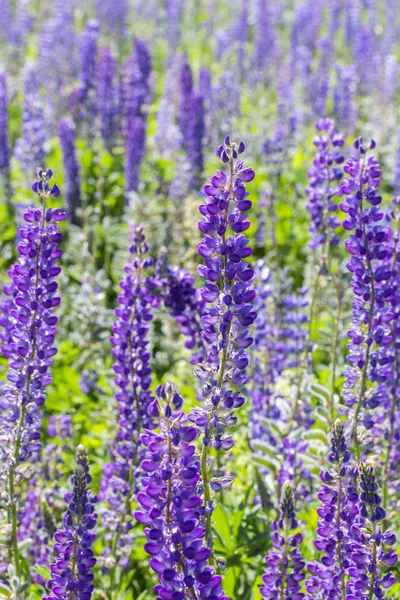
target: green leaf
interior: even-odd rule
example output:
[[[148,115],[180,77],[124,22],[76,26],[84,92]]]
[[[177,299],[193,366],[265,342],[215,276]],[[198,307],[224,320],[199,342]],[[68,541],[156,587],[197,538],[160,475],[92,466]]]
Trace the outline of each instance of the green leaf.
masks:
[[[316,439],[320,440],[325,443],[327,443],[327,436],[325,431],[321,429],[312,429],[308,431],[307,431],[302,434],[302,437],[306,439]]]
[[[276,448],[274,448],[264,443],[258,441],[251,444],[255,451],[256,450],[257,450],[272,457],[276,456],[277,452]]]
[[[49,567],[48,567],[44,565],[40,565],[33,567],[33,570],[47,580],[48,579],[50,579],[51,573]]]
[[[9,598],[11,595],[11,591],[8,587],[4,586],[0,583],[0,599],[3,598]]]
[[[327,388],[318,383],[314,382],[312,382],[309,386],[309,390],[313,396],[314,396],[321,400],[325,406],[329,401],[330,397],[330,393],[327,389]]]
[[[253,455],[253,460],[255,463],[265,467],[271,471],[276,475],[277,473],[278,468],[276,464],[273,461],[266,458]]]

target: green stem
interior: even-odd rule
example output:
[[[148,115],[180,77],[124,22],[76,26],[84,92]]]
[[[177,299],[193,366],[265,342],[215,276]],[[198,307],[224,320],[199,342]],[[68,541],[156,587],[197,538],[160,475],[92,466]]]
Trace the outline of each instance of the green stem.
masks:
[[[208,445],[203,445],[201,460],[201,470],[204,492],[204,502],[206,506],[206,519],[205,523],[206,527],[206,542],[208,547],[211,551],[211,554],[209,560],[211,566],[215,566],[215,561],[212,550],[213,548],[212,522],[211,517],[207,510],[207,506],[211,499],[211,490],[209,482],[208,456],[209,452],[208,453],[209,448]]]
[[[377,559],[377,547],[376,542],[373,542],[372,548],[372,552],[373,556],[372,563],[374,565],[374,569],[372,573],[369,590],[368,599],[369,600],[373,600],[374,596],[374,591],[376,576],[377,567],[376,563]],[[375,525],[374,528],[374,535],[376,531]]]
[[[337,281],[335,284],[337,302],[337,306],[334,324],[334,331],[331,349],[331,356],[332,364],[331,369],[330,396],[329,400],[330,416],[330,425],[333,425],[335,418],[335,409],[334,396],[336,384],[336,376],[338,357],[338,346],[340,326],[342,306],[341,296]],[[332,274],[333,282],[335,279]]]

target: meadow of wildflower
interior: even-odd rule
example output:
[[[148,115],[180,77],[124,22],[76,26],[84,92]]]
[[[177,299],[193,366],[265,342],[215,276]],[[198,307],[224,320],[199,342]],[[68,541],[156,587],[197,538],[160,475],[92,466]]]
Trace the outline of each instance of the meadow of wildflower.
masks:
[[[400,600],[399,566],[397,561],[400,497],[400,6],[396,0],[0,0],[0,600]]]

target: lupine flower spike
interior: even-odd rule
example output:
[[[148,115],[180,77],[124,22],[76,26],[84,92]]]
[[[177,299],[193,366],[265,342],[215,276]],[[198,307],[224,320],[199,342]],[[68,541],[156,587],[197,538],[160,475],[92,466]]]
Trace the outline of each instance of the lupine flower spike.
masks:
[[[200,293],[206,305],[202,319],[202,336],[209,349],[206,363],[197,365],[196,373],[201,383],[204,402],[203,408],[194,408],[189,419],[203,430],[202,477],[205,490],[207,534],[207,543],[212,546],[211,524],[212,504],[210,486],[217,491],[231,483],[230,477],[224,477],[210,478],[208,457],[211,447],[220,453],[229,450],[235,442],[226,430],[237,422],[233,410],[243,405],[245,399],[239,391],[247,380],[245,371],[249,361],[245,350],[254,342],[248,329],[257,317],[252,304],[256,292],[251,287],[254,271],[245,259],[253,252],[248,246],[249,240],[243,233],[251,226],[246,214],[252,205],[246,190],[246,183],[252,181],[255,175],[252,168],[244,168],[243,161],[238,158],[245,150],[245,143],[234,144],[227,135],[222,145],[217,148],[217,156],[228,168],[228,172],[217,171],[204,188],[206,202],[198,208],[203,217],[198,226],[204,237],[199,244],[198,250],[205,263],[199,266],[198,272],[206,281]]]
[[[381,599],[385,597],[385,591],[395,583],[396,577],[390,569],[396,564],[398,558],[392,547],[396,544],[396,536],[392,530],[383,531],[379,524],[386,518],[386,511],[381,505],[382,499],[378,492],[379,489],[375,474],[375,465],[369,461],[362,461],[359,466],[360,513],[363,519],[363,523],[353,525],[351,529],[352,541],[350,546],[351,552],[351,565],[349,569],[349,580],[347,591],[346,600],[357,600],[358,598]]]
[[[169,384],[157,387],[157,397],[151,408],[151,413],[160,419],[160,432],[146,431],[141,438],[147,450],[141,465],[144,476],[142,480],[143,490],[136,496],[141,509],[135,513],[136,520],[145,525],[146,544],[144,549],[151,555],[150,566],[160,577],[160,584],[154,587],[158,600],[170,600],[203,599],[228,600],[221,587],[221,578],[208,563],[211,552],[204,543],[205,529],[202,525],[205,509],[201,495],[200,459],[193,444],[198,436],[198,429],[186,421],[188,417],[182,412],[183,398]]]
[[[378,162],[375,157],[367,155],[367,150],[376,147],[372,140],[367,149],[360,137],[354,144],[357,156],[350,158],[343,169],[347,175],[341,185],[341,192],[346,198],[339,206],[346,215],[343,225],[345,229],[353,232],[345,244],[351,257],[346,266],[352,275],[352,288],[354,293],[352,326],[348,333],[349,337],[346,376],[344,387],[344,396],[348,406],[352,408],[351,419],[351,435],[355,445],[358,462],[360,460],[363,440],[362,425],[367,429],[371,429],[374,423],[372,414],[367,411],[376,409],[383,402],[375,383],[384,381],[390,350],[390,345],[393,340],[389,322],[395,317],[388,302],[391,287],[385,284],[392,272],[386,266],[393,250],[391,240],[393,233],[391,228],[382,224],[384,213],[379,206],[382,201],[379,191],[381,171]]]
[[[20,463],[35,463],[40,450],[41,408],[45,401],[47,387],[52,381],[49,370],[57,350],[54,346],[57,320],[53,310],[60,304],[60,298],[56,295],[58,286],[55,279],[61,270],[57,263],[62,253],[58,246],[62,237],[57,223],[65,219],[65,213],[59,209],[47,208],[48,201],[59,196],[60,191],[57,185],[50,186],[49,181],[53,175],[52,171],[39,169],[38,179],[31,188],[41,198],[42,208],[28,207],[24,215],[25,226],[20,230],[19,261],[12,266],[9,272],[14,290],[10,295],[12,302],[9,313],[10,317],[7,354],[9,367],[7,377],[8,381],[1,406],[3,410],[0,425],[0,477],[6,479],[10,515],[12,556],[17,575],[21,572],[17,535],[18,526],[17,499],[21,490],[16,489],[16,477],[21,478]]]
[[[349,548],[352,541],[351,526],[355,523],[360,521],[359,514],[356,472],[350,467],[351,455],[346,444],[343,425],[338,419],[333,427],[331,439],[331,447],[327,457],[332,466],[331,470],[323,470],[320,474],[322,485],[318,497],[322,504],[317,510],[319,517],[317,532],[318,536],[314,543],[315,548],[322,553],[322,558],[307,565],[311,576],[306,580],[307,600],[324,600],[328,598],[334,600],[345,600],[348,571],[350,564],[350,553]]]
[[[152,295],[152,278],[148,277],[147,271],[153,264],[153,259],[147,255],[149,250],[142,228],[136,227],[133,232],[133,239],[130,247],[131,261],[124,268],[125,275],[120,284],[121,288],[111,340],[115,362],[113,366],[116,376],[115,381],[117,388],[116,399],[118,403],[119,418],[118,431],[115,442],[111,449],[112,460],[103,467],[103,476],[101,482],[100,498],[108,503],[109,507],[103,515],[108,527],[107,541],[109,544],[102,560],[113,576],[115,564],[126,569],[130,564],[130,555],[133,542],[132,533],[133,521],[130,507],[138,476],[137,471],[142,457],[140,453],[143,449],[140,437],[144,429],[150,429],[154,427],[153,419],[147,411],[154,397],[149,389],[152,382],[148,341],[149,322],[154,318],[151,311]]]
[[[302,558],[299,546],[304,538],[301,533],[290,534],[290,531],[297,529],[298,525],[294,509],[293,492],[289,482],[285,482],[282,491],[279,520],[272,523],[272,543],[275,549],[270,551],[266,557],[267,569],[262,577],[263,585],[260,589],[262,597],[268,600],[301,600],[305,597],[301,590],[301,581],[305,578],[304,569],[305,564]]]
[[[97,562],[91,547],[96,536],[93,530],[96,524],[97,517],[94,505],[96,499],[92,496],[88,487],[91,482],[87,452],[81,444],[77,449],[76,456],[76,467],[72,479],[73,491],[66,494],[65,500],[68,504],[68,508],[64,516],[62,528],[57,531],[54,536],[55,541],[54,548],[56,559],[50,566],[51,578],[47,585],[51,592],[43,596],[41,600],[90,600],[94,589],[92,569]]]

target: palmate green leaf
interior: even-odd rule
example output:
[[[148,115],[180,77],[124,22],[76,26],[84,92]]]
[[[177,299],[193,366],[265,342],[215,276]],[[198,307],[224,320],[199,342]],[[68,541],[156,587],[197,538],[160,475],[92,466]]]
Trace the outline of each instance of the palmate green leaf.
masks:
[[[261,424],[265,426],[267,429],[269,428],[273,430],[280,438],[282,434],[282,430],[279,426],[274,420],[263,417],[263,418],[260,419]]]
[[[5,598],[10,598],[11,596],[12,591],[7,587],[4,584],[3,586],[0,582],[0,600],[2,600]]]
[[[312,382],[309,386],[309,390],[313,396],[314,396],[321,400],[325,406],[329,401],[330,397],[330,393],[328,389],[324,386],[318,383],[314,382]]]
[[[221,552],[225,555],[230,553],[232,549],[231,531],[229,518],[229,514],[226,508],[219,504],[216,508],[213,514],[213,518],[214,528],[218,539],[221,544],[216,543],[216,551]]]
[[[251,444],[255,451],[256,450],[265,454],[272,457],[276,457],[277,452],[276,448],[274,448],[271,446],[262,442],[257,441]]]
[[[325,431],[321,429],[311,429],[311,430],[304,432],[303,431],[302,437],[303,439],[312,440],[318,439],[326,444],[328,443],[328,440],[327,435]]]
[[[44,565],[39,565],[34,567],[33,566],[33,571],[34,571],[40,575],[47,580],[50,579],[51,575],[50,568]]]
[[[271,471],[272,471],[274,475],[276,475],[278,471],[279,467],[280,466],[271,459],[266,458],[258,456],[253,454],[252,458],[255,463],[265,467]]]

